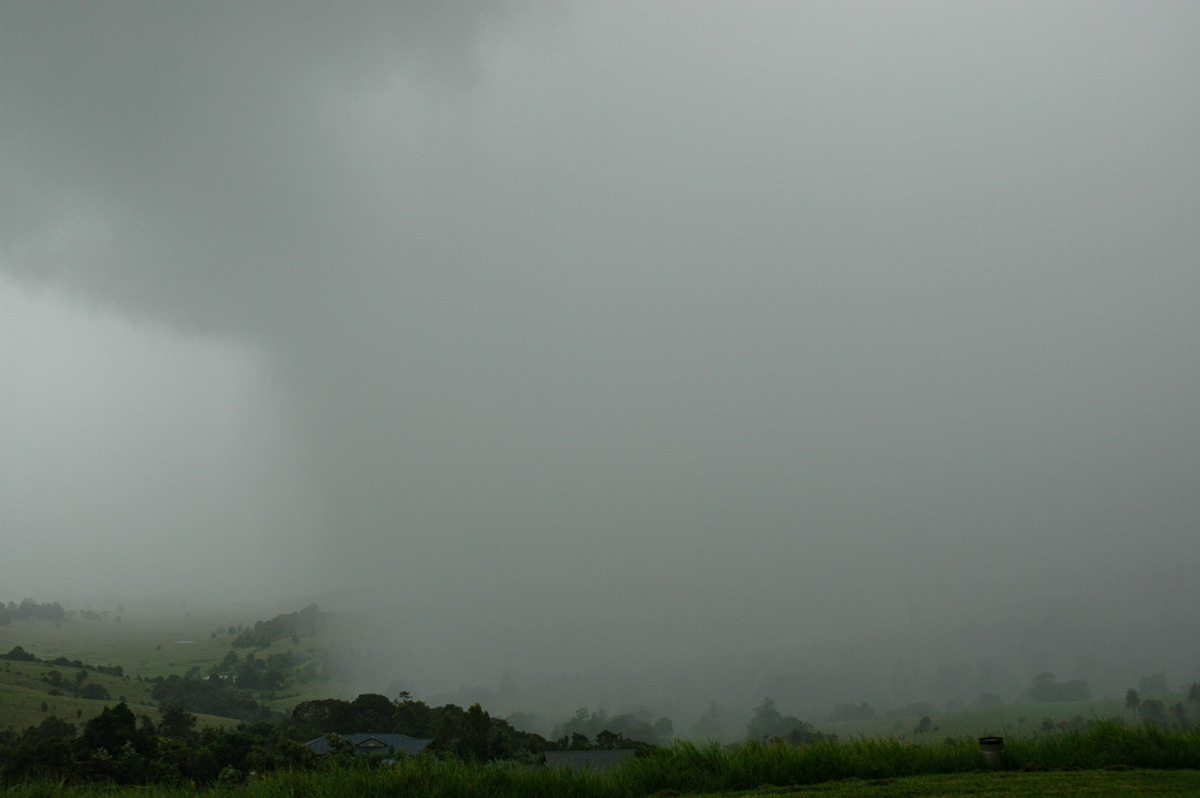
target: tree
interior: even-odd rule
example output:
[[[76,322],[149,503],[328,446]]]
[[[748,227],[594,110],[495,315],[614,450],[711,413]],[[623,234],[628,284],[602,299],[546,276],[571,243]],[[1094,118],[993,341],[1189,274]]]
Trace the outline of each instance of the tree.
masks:
[[[6,776],[40,779],[51,779],[61,781],[78,771],[78,764],[74,759],[69,736],[54,734],[34,740],[30,735],[36,729],[31,727],[22,738],[22,744],[7,751],[3,768]],[[57,719],[47,718],[42,725],[49,721]]]
[[[337,699],[318,699],[299,703],[292,711],[292,721],[303,730],[305,734],[318,735],[333,732],[351,733],[355,731],[348,702]]]
[[[776,708],[774,698],[764,698],[762,702],[752,710],[752,717],[747,729],[747,736],[753,739],[762,739],[778,735],[782,720],[781,714]]]
[[[430,707],[424,702],[412,699],[411,695],[406,692],[401,692],[394,703],[393,715],[394,719],[393,731],[417,737],[433,737],[440,721],[440,712]]]
[[[459,753],[467,758],[482,762],[487,761],[491,758],[489,748],[489,732],[491,728],[491,719],[489,714],[483,711],[479,703],[470,705],[463,718],[463,744]]]
[[[614,749],[620,747],[623,741],[622,736],[612,731],[604,730],[599,733],[596,737],[596,747],[603,749]]]
[[[37,660],[36,656],[26,651],[19,644],[10,650],[4,658],[14,661],[24,661],[33,662]]]
[[[69,740],[74,738],[76,730],[75,726],[52,715],[42,720],[38,726],[29,726],[21,736],[22,745],[32,746],[49,739],[60,738]]]
[[[783,716],[776,708],[774,699],[764,698],[762,703],[753,710],[752,718],[747,728],[747,735],[753,739],[785,738],[795,729],[804,729],[808,724],[793,716]]]
[[[357,732],[368,732],[391,731],[394,723],[394,707],[391,701],[384,695],[373,693],[365,693],[359,695],[351,704],[352,723],[355,727],[345,729],[346,733]]]
[[[85,724],[81,739],[82,746],[93,750],[104,749],[113,756],[128,744],[139,753],[149,750],[149,740],[138,730],[136,717],[124,701],[113,707],[105,707],[100,713]]]
[[[101,684],[97,682],[90,682],[83,686],[79,693],[80,698],[95,700],[110,700],[111,696],[108,690]]]
[[[191,736],[197,723],[196,716],[188,712],[182,707],[173,704],[163,707],[162,719],[159,725],[159,732],[162,736],[176,738],[186,738]]]
[[[430,745],[432,749],[439,751],[457,752],[463,736],[462,724],[458,715],[451,713],[442,713],[439,725]]]
[[[822,732],[818,732],[812,724],[806,722],[802,722],[797,726],[792,728],[785,739],[794,745],[807,744],[823,740],[836,740],[838,735],[828,735]]]
[[[1085,701],[1090,698],[1090,688],[1084,680],[1076,679],[1065,682],[1058,682],[1053,673],[1043,672],[1034,678],[1027,695],[1031,701],[1040,702],[1054,702]]]
[[[348,759],[354,755],[354,746],[350,741],[336,733],[332,733],[326,734],[326,742],[327,748],[326,755],[331,755],[336,758]]]
[[[1132,711],[1136,711],[1141,704],[1141,700],[1139,696],[1138,691],[1133,688],[1129,688],[1126,693],[1125,700],[1125,706]]]
[[[1157,725],[1161,725],[1165,724],[1166,718],[1166,710],[1165,705],[1161,701],[1154,699],[1148,699],[1141,702],[1141,713],[1147,722]]]
[[[709,709],[703,713],[691,727],[690,732],[693,737],[719,737],[724,731],[726,727],[726,711],[715,701],[710,704]]]

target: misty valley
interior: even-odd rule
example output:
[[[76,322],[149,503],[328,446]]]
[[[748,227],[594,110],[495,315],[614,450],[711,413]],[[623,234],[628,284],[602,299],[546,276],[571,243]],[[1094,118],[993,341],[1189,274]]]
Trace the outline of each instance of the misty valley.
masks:
[[[664,685],[658,702],[634,684],[635,672],[527,682],[519,673],[500,672],[494,686],[466,686],[422,696],[410,691],[403,668],[387,671],[387,657],[363,635],[364,613],[322,611],[316,603],[255,620],[249,608],[193,608],[183,602],[41,602],[29,599],[0,605],[0,783],[15,786],[53,778],[67,783],[152,784],[191,789],[232,789],[283,774],[326,774],[385,764],[385,771],[435,767],[495,767],[516,772],[632,772],[649,761],[684,770],[702,760],[760,756],[773,746],[789,753],[789,785],[852,776],[861,772],[903,775],[985,769],[973,740],[994,735],[1008,739],[1007,768],[1035,771],[1078,761],[1037,745],[1079,746],[1088,767],[1200,767],[1200,672],[1172,675],[1152,669],[1122,684],[1031,669],[1019,690],[1004,680],[999,658],[992,659],[990,690],[946,697],[965,683],[953,659],[925,663],[942,678],[943,690],[884,692],[873,672],[848,659],[835,679],[832,661],[825,670],[796,670],[790,680],[767,662],[746,662],[743,675],[757,678],[758,697],[740,702],[730,693],[686,696],[686,690],[644,673],[646,685]],[[832,770],[817,757],[832,745],[854,752],[871,745],[870,764]],[[908,678],[883,682],[890,688],[919,681],[922,671],[894,651],[886,666]],[[680,665],[675,675],[695,687],[704,681]],[[732,776],[701,787],[741,786]],[[1110,741],[1101,759],[1091,749],[1100,738]],[[382,693],[362,688],[387,677]],[[1103,677],[1117,669],[1092,667],[1087,673]],[[927,647],[931,643],[912,629],[908,634]],[[929,659],[949,650],[925,648]]]

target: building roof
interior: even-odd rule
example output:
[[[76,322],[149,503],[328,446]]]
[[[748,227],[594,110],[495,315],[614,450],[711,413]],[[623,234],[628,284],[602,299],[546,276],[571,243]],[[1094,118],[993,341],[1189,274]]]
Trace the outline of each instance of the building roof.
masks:
[[[417,738],[402,734],[386,733],[354,733],[338,735],[353,745],[355,754],[363,755],[376,753],[389,754],[401,753],[414,754],[419,753],[431,743],[432,739]],[[330,750],[327,734],[304,744],[318,754],[323,754]]]
[[[539,762],[549,767],[569,767],[575,770],[589,769],[596,770],[605,770],[635,756],[637,751],[633,749],[606,749],[604,750],[579,750],[545,751]]]

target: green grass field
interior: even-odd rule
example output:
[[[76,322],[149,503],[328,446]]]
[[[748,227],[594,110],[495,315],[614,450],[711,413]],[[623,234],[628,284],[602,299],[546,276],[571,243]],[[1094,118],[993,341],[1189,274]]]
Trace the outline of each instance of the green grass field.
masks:
[[[230,637],[223,635],[211,638],[216,628],[227,625],[218,617],[200,617],[181,613],[177,614],[127,614],[122,622],[69,619],[57,624],[43,621],[15,621],[9,626],[0,628],[0,650],[6,651],[16,644],[44,659],[62,656],[98,665],[120,664],[130,676],[148,678],[184,673],[192,666],[208,667],[220,660],[230,648]]]
[[[0,666],[0,730],[19,731],[52,715],[73,723],[80,723],[98,713],[107,705],[112,705],[123,697],[134,711],[157,715],[156,704],[151,698],[149,685],[118,677],[94,673],[89,673],[88,682],[105,686],[112,700],[89,700],[67,694],[51,695],[52,686],[44,680],[51,671],[58,671],[65,680],[72,681],[80,669],[39,663],[3,661]]]
[[[16,621],[0,628],[0,653],[6,653],[17,645],[44,661],[60,657],[95,665],[124,667],[124,678],[89,672],[88,682],[102,685],[110,692],[111,700],[89,700],[65,694],[50,695],[53,686],[45,681],[49,672],[58,670],[66,681],[73,681],[80,669],[41,663],[0,661],[0,731],[20,731],[52,715],[79,725],[106,707],[124,699],[135,713],[158,717],[157,703],[150,695],[151,685],[138,680],[187,673],[192,667],[205,671],[221,661],[230,650],[231,637],[225,633],[213,638],[214,631],[234,625],[229,616],[192,614],[184,612],[136,612],[125,613],[121,622],[68,619],[59,623],[44,621]],[[314,684],[305,689],[282,692],[271,702],[263,702],[283,713],[305,698],[330,695],[323,684]],[[262,657],[289,650],[308,651],[318,644],[307,638],[298,646],[285,639],[255,653]],[[227,727],[237,724],[237,720],[201,715],[199,724]]]

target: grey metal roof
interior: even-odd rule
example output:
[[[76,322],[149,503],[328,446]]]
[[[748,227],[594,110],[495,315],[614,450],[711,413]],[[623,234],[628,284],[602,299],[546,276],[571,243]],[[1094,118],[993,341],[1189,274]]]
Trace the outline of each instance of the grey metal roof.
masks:
[[[548,751],[544,753],[544,764],[548,767],[569,767],[576,770],[585,769],[602,770],[607,769],[635,756],[636,751],[632,749],[614,749],[610,750],[580,750]]]
[[[353,744],[355,754],[387,753],[385,754],[400,753],[417,754],[431,743],[432,739],[417,738],[402,734],[388,733],[353,733],[337,735]],[[318,754],[326,753],[330,748],[327,741],[327,734],[304,744]]]

